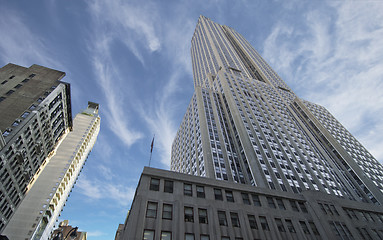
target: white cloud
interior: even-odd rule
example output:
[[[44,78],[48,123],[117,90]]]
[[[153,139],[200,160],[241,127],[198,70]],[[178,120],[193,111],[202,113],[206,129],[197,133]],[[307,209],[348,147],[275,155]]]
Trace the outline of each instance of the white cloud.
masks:
[[[383,4],[378,2],[366,2],[351,1],[332,3],[326,14],[315,10],[307,13],[304,20],[305,28],[300,28],[281,21],[275,27],[265,42],[264,57],[269,60],[279,73],[284,76],[299,96],[322,105],[329,109],[335,116],[342,123],[373,153],[378,160],[383,161],[383,137],[379,132],[383,127],[381,121],[383,117],[383,92],[378,90],[383,88],[383,46],[380,41],[383,37]]]
[[[81,189],[81,193],[92,199],[99,199],[102,197],[102,193],[101,193],[99,188],[92,183],[92,182],[87,179],[83,177],[82,178],[82,179],[77,182],[76,186],[80,188]]]
[[[94,231],[79,230],[79,232],[85,232],[83,231],[87,232],[87,237],[97,237],[101,236],[106,235],[106,233],[98,230]]]

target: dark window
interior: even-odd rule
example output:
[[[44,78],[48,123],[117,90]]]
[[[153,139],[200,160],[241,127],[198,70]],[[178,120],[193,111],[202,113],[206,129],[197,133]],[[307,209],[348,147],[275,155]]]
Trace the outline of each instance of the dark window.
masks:
[[[286,210],[286,208],[284,204],[282,199],[278,198],[276,199],[279,209],[284,210]]]
[[[172,217],[172,205],[170,204],[163,204],[163,211],[162,218],[165,219],[170,219],[171,221]]]
[[[268,225],[266,217],[262,216],[259,217],[261,226],[263,230],[265,230],[269,231],[270,229],[269,230],[269,225]]]
[[[279,218],[275,218],[275,220],[277,227],[280,232],[284,232],[286,231],[281,219]]]
[[[229,202],[234,202],[233,192],[228,190],[225,190],[226,200]]]
[[[29,81],[30,79],[29,78],[25,78],[22,82],[25,83]]]
[[[315,234],[313,235],[319,235],[319,233],[314,223],[315,222],[310,221],[309,224],[313,233]]]
[[[291,200],[290,199],[290,203],[293,211],[299,212],[299,210],[297,206],[295,201]]]
[[[276,206],[272,197],[267,197],[268,206],[271,208],[276,208]]]
[[[194,234],[190,233],[185,233],[185,240],[194,240]]]
[[[261,206],[261,203],[258,195],[252,194],[253,204],[256,206]]]
[[[298,202],[299,205],[302,212],[307,213],[308,212],[306,207],[304,203],[305,202]]]
[[[203,186],[196,186],[197,193],[197,197],[200,198],[205,198],[205,191]]]
[[[218,216],[219,224],[222,226],[227,226],[227,222],[226,215],[225,211],[218,211]]]
[[[243,203],[248,205],[252,204],[250,202],[249,195],[246,193],[241,193],[242,197]]]
[[[299,221],[300,224],[304,233],[306,234],[310,234],[310,232],[307,225],[304,221]]]
[[[8,82],[9,81],[5,80],[0,84],[4,84]]]
[[[205,209],[198,209],[199,223],[203,223],[207,224],[208,222],[207,210]]]
[[[184,183],[184,195],[188,196],[192,196],[192,186],[193,185],[189,184]]]
[[[155,202],[148,202],[147,207],[146,217],[151,218],[156,218],[157,212],[157,203]]]
[[[164,192],[171,193],[173,193],[173,181],[165,180],[164,185]]]
[[[144,230],[143,236],[143,240],[154,240],[154,230]]]
[[[17,88],[19,88],[23,86],[24,85],[18,84],[13,88],[19,89]]]
[[[238,214],[234,212],[230,212],[230,215],[233,228],[234,227],[240,227],[240,224]]]
[[[151,178],[150,185],[150,190],[155,191],[159,191],[160,180],[155,178]]]
[[[36,76],[36,74],[32,74],[28,76],[30,77],[28,78],[34,78],[32,77]]]
[[[15,90],[9,90],[6,94],[7,96],[11,95],[14,91]]]
[[[296,233],[296,231],[291,220],[285,220],[287,227],[289,231],[289,232],[294,233]]]
[[[0,102],[4,100],[5,99],[7,98],[3,97],[0,97]]]
[[[249,224],[251,229],[258,229],[256,219],[254,215],[248,215]]]
[[[184,211],[185,222],[194,222],[193,208],[191,207],[186,207],[185,206]]]
[[[11,75],[13,76],[9,77],[9,79],[13,79],[15,76],[16,75]]]
[[[222,201],[223,200],[222,191],[221,189],[214,188],[215,201],[216,200],[221,200]]]

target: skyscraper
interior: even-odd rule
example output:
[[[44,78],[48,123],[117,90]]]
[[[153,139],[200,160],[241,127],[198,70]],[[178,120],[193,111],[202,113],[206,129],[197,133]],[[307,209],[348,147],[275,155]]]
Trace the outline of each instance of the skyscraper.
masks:
[[[217,24],[202,15],[198,21],[192,40],[191,50],[195,91],[172,146],[171,170],[196,175],[281,191],[297,193],[307,190],[318,191],[353,200],[373,203],[379,205],[383,204],[383,167],[323,106],[300,99],[270,67],[257,52],[241,35],[231,28]]]
[[[2,233],[11,239],[19,240],[30,239],[48,239],[69,195],[86,160],[96,141],[100,128],[100,118],[98,114],[99,105],[95,103],[89,102],[87,109],[75,116],[73,123],[73,130],[65,134],[62,141],[47,159],[45,166],[41,170],[35,178],[33,185],[28,192],[13,216]]]
[[[70,92],[70,84],[60,81],[66,73],[36,65],[26,68],[12,64],[8,64],[0,69],[0,174],[1,178],[0,185],[0,231],[1,233],[9,220],[28,191],[34,183],[35,177],[44,167],[47,159],[66,133],[72,128],[72,122]]]
[[[213,22],[206,17],[200,16],[192,40],[191,49],[195,90],[172,146],[171,171],[145,168],[141,176],[132,205],[123,228],[119,228],[119,239],[169,240],[174,239],[197,240],[324,239],[383,239],[383,224],[382,165],[322,106],[300,99],[270,67],[242,36],[232,29]]]

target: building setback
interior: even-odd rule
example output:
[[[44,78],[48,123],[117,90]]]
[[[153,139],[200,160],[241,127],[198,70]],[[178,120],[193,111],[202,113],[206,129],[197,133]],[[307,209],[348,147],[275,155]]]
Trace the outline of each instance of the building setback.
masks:
[[[35,177],[46,164],[47,159],[65,134],[72,128],[71,102],[70,95],[70,84],[60,81],[66,73],[36,65],[26,68],[12,64],[8,64],[0,69],[0,192],[0,233],[2,232],[24,197],[35,181]]]
[[[2,233],[10,239],[16,240],[33,239],[48,239],[71,191],[86,160],[96,141],[100,128],[100,118],[98,114],[99,105],[95,103],[89,102],[86,110],[76,115],[73,122],[73,130],[66,134],[61,142],[48,159],[44,167],[36,177],[35,181],[6,227]]]
[[[171,171],[205,177],[201,178],[158,170],[144,169],[121,239],[317,239],[383,239],[382,213],[383,193],[383,167],[324,107],[299,98],[241,35],[231,28],[217,24],[202,15],[198,21],[191,43],[191,50],[195,90],[172,146]],[[191,197],[184,192],[197,192],[206,189],[206,198]],[[163,218],[170,210],[173,214],[171,221]],[[154,190],[153,184],[159,186],[158,190]],[[229,192],[229,201],[225,190]],[[205,223],[206,216],[209,221]]]

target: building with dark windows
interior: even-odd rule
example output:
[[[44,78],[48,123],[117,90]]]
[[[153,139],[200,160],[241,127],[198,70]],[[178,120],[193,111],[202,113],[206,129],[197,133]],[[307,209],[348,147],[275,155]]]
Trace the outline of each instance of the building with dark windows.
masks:
[[[26,68],[12,64],[8,64],[0,69],[0,192],[0,233],[2,232],[28,191],[32,186],[38,174],[46,164],[47,159],[66,133],[72,129],[72,123],[70,89],[70,84],[60,81],[66,73],[36,65]]]
[[[201,15],[198,21],[191,43],[191,50],[195,91],[183,119],[172,146],[171,170],[177,173],[151,169],[144,169],[121,239],[233,239],[383,239],[383,167],[324,107],[299,98],[270,67],[250,44],[238,33],[230,27],[220,25]],[[172,219],[163,218],[172,205]]]

